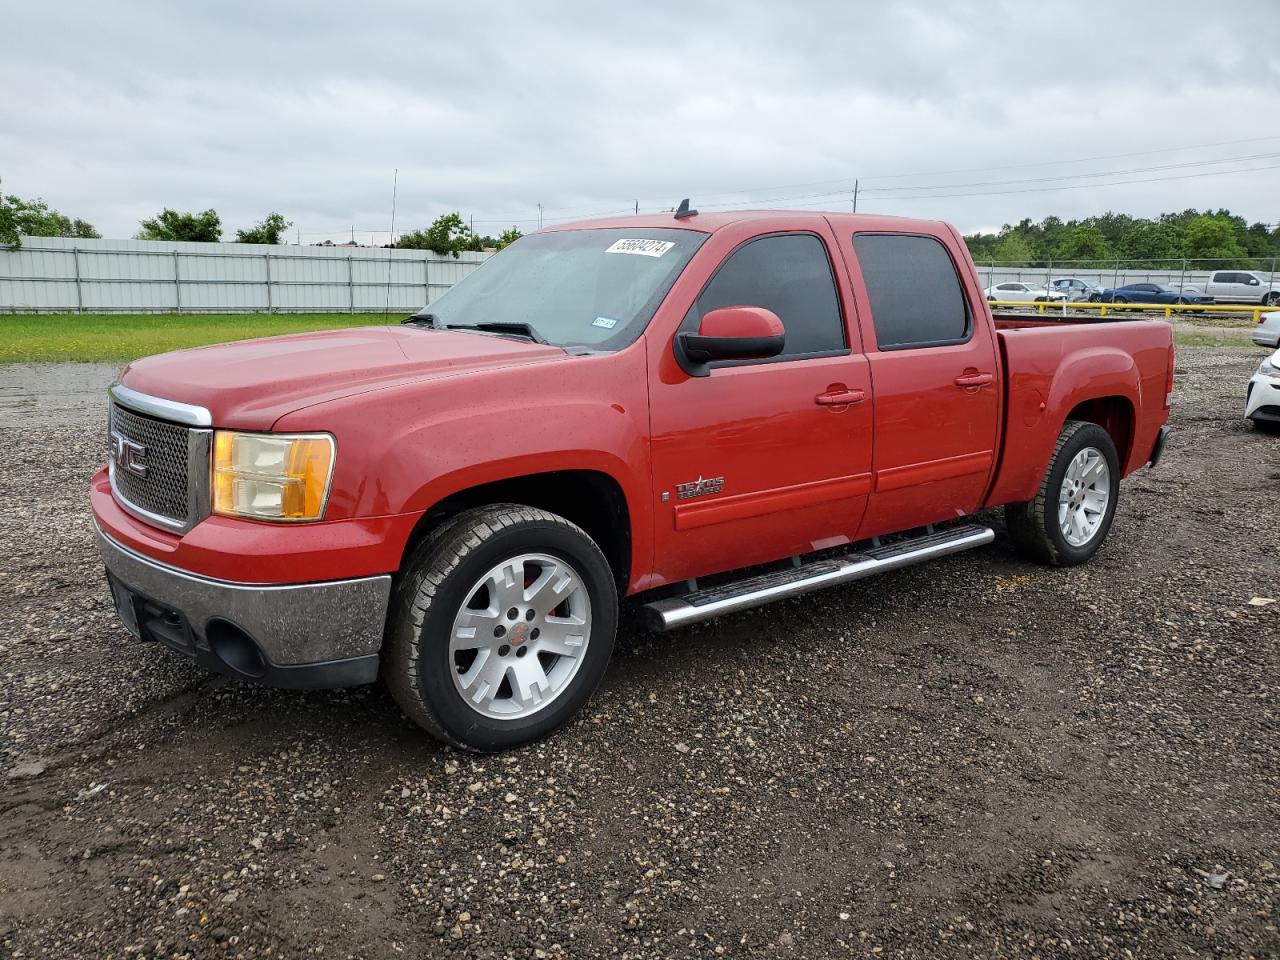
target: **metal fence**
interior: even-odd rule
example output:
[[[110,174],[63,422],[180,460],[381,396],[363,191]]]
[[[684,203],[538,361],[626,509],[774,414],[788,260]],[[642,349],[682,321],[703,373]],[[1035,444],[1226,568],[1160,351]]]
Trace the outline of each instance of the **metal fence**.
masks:
[[[1258,269],[1259,261],[1255,258],[1236,261],[1219,259],[1207,260],[1186,259],[1134,263],[1121,260],[1053,261],[1032,265],[994,261],[979,261],[975,264],[984,287],[1004,282],[1022,282],[1043,286],[1053,279],[1075,277],[1105,288],[1115,288],[1134,283],[1161,283],[1179,291],[1189,285],[1205,285],[1214,271],[1226,270],[1257,272],[1265,283],[1277,278],[1277,262],[1265,260],[1267,269]]]
[[[484,261],[490,254],[466,252],[456,259],[420,250],[309,246],[104,240],[23,237],[20,248],[0,247],[0,312],[189,313],[273,312],[277,313],[412,312],[426,305]]]

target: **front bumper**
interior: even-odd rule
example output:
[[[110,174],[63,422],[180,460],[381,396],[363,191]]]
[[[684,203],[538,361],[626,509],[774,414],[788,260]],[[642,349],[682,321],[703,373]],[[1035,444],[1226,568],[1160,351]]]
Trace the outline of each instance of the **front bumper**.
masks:
[[[1245,416],[1250,419],[1275,423],[1280,423],[1280,378],[1256,374],[1250,380],[1247,390]]]
[[[376,679],[391,585],[391,575],[291,585],[239,583],[208,578],[150,559],[117,542],[98,528],[97,545],[105,564],[117,610],[126,627],[139,639],[161,643],[216,672],[281,687],[324,688],[359,685]]]

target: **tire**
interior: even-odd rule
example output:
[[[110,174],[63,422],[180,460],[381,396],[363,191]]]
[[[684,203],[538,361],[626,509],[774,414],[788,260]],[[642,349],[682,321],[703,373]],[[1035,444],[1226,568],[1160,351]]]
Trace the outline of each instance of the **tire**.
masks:
[[[1273,421],[1269,421],[1250,418],[1252,424],[1255,431],[1272,436],[1280,435],[1280,423]]]
[[[1111,303],[1122,304],[1126,304],[1129,302],[1125,297],[1121,297],[1117,296],[1112,299]]]
[[[1280,305],[1280,292],[1272,292],[1267,294],[1263,301],[1266,306],[1275,306]]]
[[[1109,434],[1100,425],[1083,421],[1067,421],[1060,433],[1039,491],[1032,501],[1005,506],[1005,517],[1009,536],[1017,553],[1025,559],[1053,566],[1073,566],[1089,560],[1099,549],[1109,533],[1118,500],[1120,473],[1117,453]],[[1095,478],[1095,486],[1105,488],[1106,498],[1094,520],[1086,503],[1097,503],[1097,497],[1090,497],[1090,487],[1080,492],[1068,484],[1069,474],[1077,477],[1077,457],[1089,459],[1087,451],[1099,456],[1107,469],[1105,479]],[[1081,542],[1078,527],[1068,536],[1060,521],[1065,507],[1068,523],[1073,513],[1084,520],[1084,525],[1091,525],[1087,537]]]
[[[582,529],[558,515],[513,503],[472,509],[450,520],[415,549],[397,581],[383,654],[382,678],[396,702],[412,721],[437,738],[456,747],[483,753],[507,749],[541,738],[564,724],[583,706],[602,678],[612,653],[618,616],[617,587],[606,557]],[[504,567],[512,573],[505,584],[494,578]],[[525,583],[513,587],[517,568]],[[552,599],[557,605],[541,612]]]
[[[1101,295],[1097,294],[1091,294],[1088,298],[1088,302],[1093,303],[1098,303],[1102,301]]]

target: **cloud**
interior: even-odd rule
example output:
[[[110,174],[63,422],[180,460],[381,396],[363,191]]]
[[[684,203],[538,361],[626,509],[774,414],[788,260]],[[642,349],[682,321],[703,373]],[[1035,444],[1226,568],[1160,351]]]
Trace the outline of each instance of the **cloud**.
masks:
[[[13,6],[5,16],[10,42],[0,69],[0,172],[6,192],[42,197],[68,214],[88,219],[109,236],[132,235],[139,219],[165,207],[219,210],[229,233],[278,209],[309,239],[388,228],[392,170],[399,168],[399,225],[409,229],[455,208],[491,233],[512,222],[535,226],[540,202],[547,219],[671,206],[687,194],[699,206],[760,205],[845,209],[856,176],[861,209],[947,219],[966,229],[1055,213],[1068,218],[1112,209],[1146,215],[1189,207],[1229,207],[1253,219],[1280,220],[1280,139],[1271,122],[1280,103],[1280,29],[1266,0],[1237,4],[1226,18],[1181,1],[1152,6],[1085,3],[654,3],[641,7],[601,4],[254,3],[105,5],[77,2]],[[1048,177],[1170,166],[1166,169],[1072,181]],[[1227,164],[1172,166],[1231,157],[1256,157]],[[1101,186],[1115,179],[1151,182]]]

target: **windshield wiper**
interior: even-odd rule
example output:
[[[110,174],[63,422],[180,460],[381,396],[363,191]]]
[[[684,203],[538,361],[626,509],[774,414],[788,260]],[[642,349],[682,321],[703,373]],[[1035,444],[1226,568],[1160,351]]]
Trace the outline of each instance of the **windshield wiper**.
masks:
[[[446,324],[444,329],[461,330],[473,330],[503,334],[513,334],[524,337],[536,343],[543,344],[548,344],[547,340],[542,337],[531,324],[523,321],[485,321],[480,323],[470,324]]]
[[[401,322],[402,325],[412,325],[423,324],[430,327],[434,327],[438,318],[433,313],[424,313],[420,312],[405,318]]]

